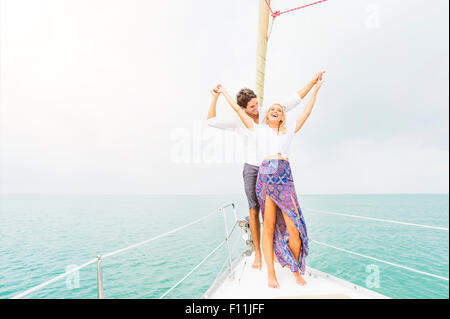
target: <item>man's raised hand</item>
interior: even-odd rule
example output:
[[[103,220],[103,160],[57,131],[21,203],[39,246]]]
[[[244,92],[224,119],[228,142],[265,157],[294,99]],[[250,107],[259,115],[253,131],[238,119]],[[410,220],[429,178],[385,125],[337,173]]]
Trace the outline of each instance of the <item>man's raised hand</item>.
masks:
[[[219,85],[218,85],[214,88],[211,90],[211,94],[215,97],[218,97],[219,96],[221,92],[219,92],[219,87],[221,87],[220,83]]]

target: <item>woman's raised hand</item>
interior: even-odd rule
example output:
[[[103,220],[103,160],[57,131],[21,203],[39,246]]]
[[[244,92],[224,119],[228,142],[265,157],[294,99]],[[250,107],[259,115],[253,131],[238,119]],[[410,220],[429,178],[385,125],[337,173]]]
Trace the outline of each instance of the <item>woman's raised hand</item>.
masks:
[[[326,71],[320,71],[322,72],[318,72],[314,77],[313,80],[316,85],[317,81],[322,80],[322,77],[325,72]]]
[[[320,79],[318,81],[317,79],[316,86],[316,90],[320,89],[320,88],[325,81],[326,80]]]

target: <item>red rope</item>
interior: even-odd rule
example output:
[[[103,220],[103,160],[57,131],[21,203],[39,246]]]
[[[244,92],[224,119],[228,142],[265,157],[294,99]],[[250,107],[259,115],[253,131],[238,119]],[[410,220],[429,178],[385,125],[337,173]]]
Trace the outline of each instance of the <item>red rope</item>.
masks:
[[[275,18],[280,15],[283,14],[297,10],[304,8],[321,3],[329,0],[322,0],[318,1],[305,5],[295,8],[289,10],[283,11],[282,12],[278,11],[273,12],[272,7],[271,9],[270,5],[267,0],[265,0],[271,14],[273,18]]]

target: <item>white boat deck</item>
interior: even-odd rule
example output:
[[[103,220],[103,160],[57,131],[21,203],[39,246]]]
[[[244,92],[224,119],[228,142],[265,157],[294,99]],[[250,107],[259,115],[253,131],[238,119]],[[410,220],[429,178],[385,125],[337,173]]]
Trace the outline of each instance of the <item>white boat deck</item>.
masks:
[[[269,288],[267,285],[267,269],[264,264],[261,270],[254,269],[251,267],[254,258],[253,254],[250,256],[243,256],[234,263],[232,271],[227,271],[217,279],[208,291],[204,294],[203,298],[224,299],[335,299],[384,299],[388,297],[338,278],[308,267],[303,277],[307,283],[304,287],[297,284],[291,272],[288,268],[282,268],[279,264],[275,263],[275,270],[280,288]]]

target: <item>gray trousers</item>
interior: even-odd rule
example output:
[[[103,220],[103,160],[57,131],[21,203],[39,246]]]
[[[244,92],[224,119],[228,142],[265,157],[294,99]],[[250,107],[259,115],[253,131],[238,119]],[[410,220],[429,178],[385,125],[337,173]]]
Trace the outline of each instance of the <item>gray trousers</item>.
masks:
[[[243,169],[243,174],[244,186],[249,206],[249,210],[250,209],[260,210],[259,204],[256,193],[256,183],[258,175],[259,166],[255,166],[247,163],[245,163]]]

